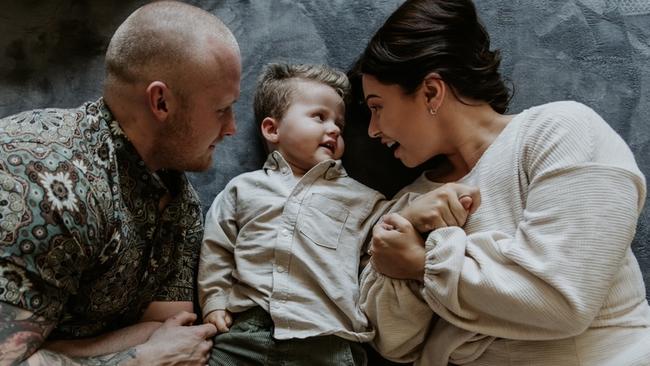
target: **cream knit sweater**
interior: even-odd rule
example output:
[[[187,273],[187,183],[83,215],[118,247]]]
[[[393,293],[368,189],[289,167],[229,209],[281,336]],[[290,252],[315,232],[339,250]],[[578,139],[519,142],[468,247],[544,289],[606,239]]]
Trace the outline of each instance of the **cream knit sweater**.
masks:
[[[387,358],[400,361],[415,360],[417,365],[517,365],[538,366],[608,365],[617,366],[650,365],[650,311],[639,266],[630,248],[639,214],[645,201],[645,180],[625,142],[591,109],[576,102],[556,102],[529,109],[514,118],[486,151],[471,172],[458,182],[480,187],[482,203],[463,228],[453,227],[434,230],[427,239],[424,283],[395,280],[376,273],[369,265],[361,276],[361,306],[378,331],[373,345]],[[439,186],[423,176],[401,192],[425,192]]]

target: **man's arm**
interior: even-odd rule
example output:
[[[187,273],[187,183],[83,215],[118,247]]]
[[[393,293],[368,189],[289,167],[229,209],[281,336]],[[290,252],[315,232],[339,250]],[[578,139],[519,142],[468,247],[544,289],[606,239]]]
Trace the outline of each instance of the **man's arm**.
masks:
[[[0,301],[0,365],[11,365],[23,360],[36,351],[43,342],[45,338],[54,327],[54,323],[37,316],[30,312]]]
[[[92,357],[120,352],[144,343],[148,340],[152,333],[162,325],[162,322],[141,322],[133,325],[94,337],[71,340],[63,340],[45,341],[43,345],[43,349],[71,357]]]
[[[47,350],[63,354],[69,357],[89,357],[114,353],[119,352],[146,342],[154,331],[158,329],[164,321],[183,311],[191,313],[193,309],[192,302],[186,301],[157,301],[149,304],[140,320],[140,322],[116,331],[106,333],[96,337],[73,340],[64,340],[46,341],[43,347]]]
[[[131,349],[119,354],[108,355],[86,360],[68,358],[50,351],[39,349],[47,336],[56,324],[30,312],[0,301],[0,365],[28,365],[32,366],[43,365],[134,365],[138,363],[125,361],[135,361],[136,351]]]
[[[159,322],[161,323],[173,316],[183,311],[191,313],[193,312],[193,303],[190,301],[153,301],[148,306],[140,320],[142,322]]]
[[[210,339],[216,334],[216,328],[210,324],[190,326],[196,319],[196,315],[186,312],[182,312],[168,319],[157,329],[152,333],[147,342],[120,352],[99,356],[84,358],[73,358],[45,349],[39,349],[54,326],[54,322],[47,321],[28,311],[0,302],[0,366],[9,365],[42,366],[71,365],[118,365],[125,366],[158,364],[179,365],[205,365],[212,343]]]
[[[83,365],[94,366],[111,366],[115,365],[126,366],[144,365],[146,363],[137,359],[137,348],[132,348],[125,351],[112,354],[87,358],[70,358],[61,354],[44,349],[40,349],[24,362],[16,364],[22,366],[79,366]]]

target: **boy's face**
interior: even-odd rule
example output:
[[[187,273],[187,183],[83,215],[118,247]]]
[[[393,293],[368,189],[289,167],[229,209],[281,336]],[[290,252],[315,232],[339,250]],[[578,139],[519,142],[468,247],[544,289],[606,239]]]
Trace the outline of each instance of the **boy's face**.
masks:
[[[333,88],[319,82],[296,80],[292,101],[284,116],[279,122],[277,129],[277,138],[276,147],[290,165],[296,175],[302,175],[318,163],[330,159],[340,159],[344,150],[344,142],[341,134],[344,124],[345,106],[342,99]]]

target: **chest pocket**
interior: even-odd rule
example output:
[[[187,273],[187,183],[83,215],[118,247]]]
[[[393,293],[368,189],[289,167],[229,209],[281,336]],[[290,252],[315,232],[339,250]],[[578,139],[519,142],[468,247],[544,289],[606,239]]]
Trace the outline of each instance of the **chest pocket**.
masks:
[[[318,245],[329,248],[336,249],[340,241],[342,232],[350,212],[336,201],[319,194],[312,194],[308,199],[307,203],[303,208],[301,212],[301,221],[299,227],[299,231],[305,236]]]

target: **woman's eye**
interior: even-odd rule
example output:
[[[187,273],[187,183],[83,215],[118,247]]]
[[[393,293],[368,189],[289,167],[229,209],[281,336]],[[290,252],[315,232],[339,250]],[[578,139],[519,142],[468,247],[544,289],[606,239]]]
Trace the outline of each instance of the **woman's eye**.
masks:
[[[375,113],[379,111],[380,107],[381,106],[374,105],[369,106],[368,107],[371,111],[371,112]]]
[[[317,120],[322,122],[324,119],[322,114],[317,114],[313,116],[315,117],[314,118]]]

